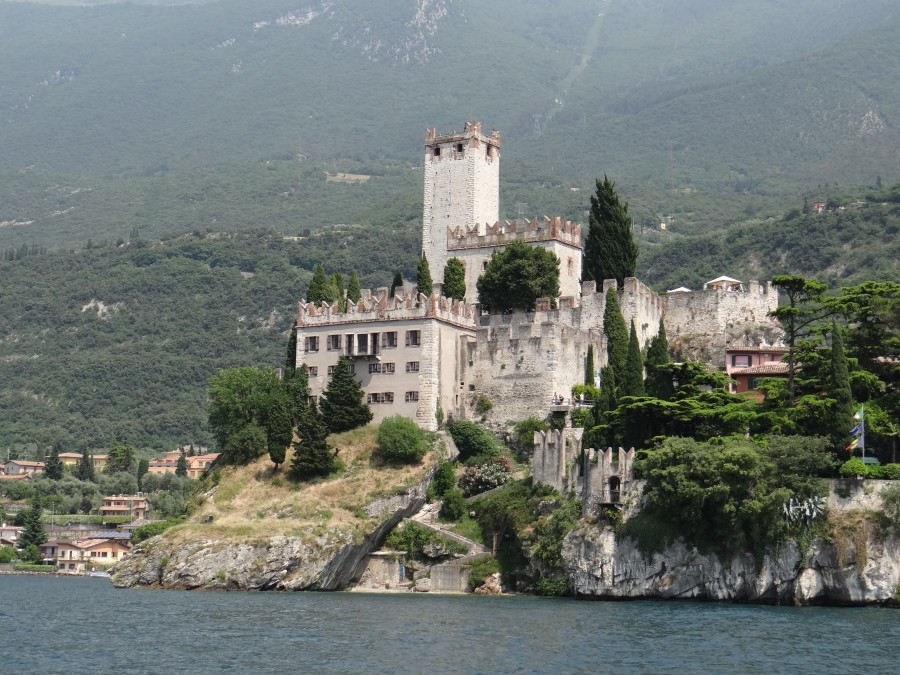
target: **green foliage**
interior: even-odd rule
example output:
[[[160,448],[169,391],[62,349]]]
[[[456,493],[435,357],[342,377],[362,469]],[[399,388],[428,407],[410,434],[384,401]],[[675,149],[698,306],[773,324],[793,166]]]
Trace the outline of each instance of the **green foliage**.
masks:
[[[547,431],[549,427],[545,421],[535,416],[531,416],[519,422],[514,426],[512,438],[515,452],[519,458],[523,459],[532,456],[534,445],[534,433],[538,431]]]
[[[460,490],[454,488],[447,491],[443,496],[439,513],[439,517],[445,521],[457,521],[467,513],[468,509],[464,496]]]
[[[394,297],[398,288],[403,289],[403,278],[401,273],[399,270],[395,270],[389,292],[389,297]]]
[[[473,591],[484,583],[485,579],[494,574],[500,572],[500,565],[497,559],[493,557],[483,557],[472,561],[469,582],[469,590]]]
[[[424,556],[422,550],[426,547],[437,546],[444,550],[448,555],[454,553],[464,553],[468,551],[467,547],[439,534],[433,530],[411,520],[406,520],[401,527],[395,528],[386,538],[384,546],[389,549],[406,552],[409,557],[414,559],[433,558],[433,556]]]
[[[131,534],[131,541],[132,545],[136,545],[150,538],[161,534],[170,528],[180,524],[184,521],[184,517],[176,517],[143,525],[134,529]]]
[[[59,457],[59,444],[55,443],[50,453],[45,461],[44,474],[49,480],[60,480],[63,475],[63,464]]]
[[[267,442],[265,429],[255,422],[248,422],[228,435],[223,450],[223,463],[240,465],[245,464],[261,456],[266,452]]]
[[[446,297],[462,301],[465,299],[466,290],[465,275],[465,268],[461,260],[455,257],[451,257],[446,264],[443,273],[443,292]]]
[[[294,446],[294,456],[292,462],[291,470],[294,477],[300,480],[308,480],[329,475],[333,470],[335,463],[335,454],[328,448],[326,440],[328,430],[315,404],[310,404],[307,410],[301,417],[297,426],[297,433],[299,440]]]
[[[306,302],[318,305],[325,301],[330,301],[332,294],[328,287],[329,283],[323,266],[320,264],[316,266],[306,294]]]
[[[660,367],[671,362],[664,323],[661,318],[657,335],[651,341],[648,347],[646,361],[646,377],[644,385],[647,395],[664,400],[670,400],[674,394],[674,385],[670,374],[660,370]]]
[[[432,290],[433,283],[431,275],[428,261],[423,252],[417,265],[417,274],[416,278],[417,286],[417,293],[430,297]]]
[[[479,394],[475,402],[475,412],[480,415],[485,416],[493,407],[493,405],[489,398],[484,394]]]
[[[32,506],[21,513],[21,519],[24,529],[18,542],[24,547],[31,545],[38,547],[47,541],[47,533],[42,520],[42,511],[39,500],[35,500]]]
[[[448,429],[459,451],[459,460],[464,462],[472,457],[489,457],[498,455],[500,451],[497,440],[485,429],[479,425],[468,421],[460,420],[448,425]]]
[[[483,274],[479,278],[477,284],[479,302],[489,311],[500,312],[511,310],[534,310],[537,298],[549,297],[554,304],[559,294],[559,260],[553,252],[539,247],[533,247],[521,241],[513,241],[502,250],[492,253],[491,259]]]
[[[76,466],[76,476],[79,480],[86,481],[95,481],[95,472],[93,459],[87,447],[85,447],[82,452],[82,456],[79,460]]]
[[[357,428],[367,424],[373,419],[373,414],[364,400],[365,395],[359,382],[349,368],[349,360],[344,356],[340,356],[331,378],[325,389],[321,405],[322,415],[329,433],[339,433]]]
[[[585,363],[585,368],[584,383],[587,385],[594,386],[595,382],[596,368],[594,358],[594,347],[593,343],[589,343]]]
[[[464,496],[469,497],[494,489],[508,482],[512,476],[512,467],[508,457],[502,456],[492,457],[488,461],[467,467],[459,480],[459,485],[463,492]]]
[[[18,558],[18,554],[15,548],[11,546],[2,546],[0,549],[0,564],[6,564],[12,562]]]
[[[835,402],[823,427],[829,431],[833,449],[837,452],[841,452],[850,440],[849,430],[853,425],[854,403],[851,392],[847,359],[844,351],[842,333],[834,324],[832,330],[831,371],[831,378],[829,395]]]
[[[137,449],[128,444],[119,442],[114,442],[110,447],[107,454],[107,462],[103,469],[104,473],[111,474],[122,472],[135,472],[137,465]]]
[[[182,451],[177,460],[176,465],[175,475],[181,477],[187,477],[187,462],[184,451]]]
[[[456,474],[455,465],[449,462],[441,462],[438,466],[435,473],[432,484],[434,488],[437,497],[443,497],[452,489],[456,486]]]
[[[629,339],[629,334],[620,309],[618,298],[615,288],[611,286],[607,291],[605,304],[603,329],[607,339],[607,363],[614,373],[616,385],[620,386],[625,381]]]
[[[881,492],[882,507],[883,513],[888,524],[889,529],[896,534],[900,531],[900,485],[892,485]]]
[[[347,296],[348,301],[356,303],[361,299],[361,290],[359,277],[355,269],[353,270],[348,281]]]
[[[400,415],[396,415],[383,420],[379,426],[377,437],[377,455],[386,462],[396,464],[412,464],[420,462],[428,448],[423,432],[412,419]]]
[[[644,371],[642,358],[638,339],[633,319],[630,328],[627,356],[625,365],[624,378],[620,386],[620,396],[644,396],[644,384],[643,379]]]
[[[624,278],[635,276],[638,248],[633,238],[631,218],[628,213],[628,203],[620,201],[613,182],[605,175],[603,181],[596,180],[596,193],[591,196],[591,206],[589,220],[589,228],[584,250],[582,278],[586,280],[595,280],[599,286],[607,279],[616,279],[620,288],[624,283]]]

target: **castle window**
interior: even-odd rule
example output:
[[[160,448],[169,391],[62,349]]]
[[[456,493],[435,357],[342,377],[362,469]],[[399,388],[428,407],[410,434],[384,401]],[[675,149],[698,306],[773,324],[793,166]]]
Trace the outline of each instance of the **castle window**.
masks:
[[[492,159],[492,147],[490,144],[486,144],[486,157],[488,160]]]
[[[382,373],[387,374],[393,374],[395,371],[395,365],[392,361],[388,363],[384,363],[380,365],[382,365]]]
[[[433,156],[437,158],[439,158],[441,154],[440,147],[435,147],[433,150]]]
[[[318,374],[318,368],[315,366],[308,366],[308,375],[312,377],[316,377]]]
[[[333,376],[336,369],[336,365],[329,365],[327,371],[329,376]],[[347,368],[350,373],[355,373],[355,364],[350,363]]]
[[[407,330],[406,333],[406,346],[421,346],[421,331],[417,330]]]
[[[456,147],[457,154],[458,153],[463,153],[463,145],[462,143],[458,143]]]
[[[327,338],[327,351],[336,351],[340,350],[341,339],[341,335],[329,335]]]
[[[406,372],[419,372],[419,361],[411,361],[406,363]]]
[[[367,354],[369,350],[368,348],[369,342],[369,336],[366,334],[357,334],[357,354]]]
[[[419,399],[419,391],[408,391],[405,395],[405,402],[417,402]]]
[[[374,392],[367,395],[367,402],[371,404],[386,403],[390,404],[394,402],[394,397],[393,392],[385,392],[381,393],[377,392]]]
[[[388,332],[382,333],[382,346],[386,348],[393,348],[397,347],[397,332],[395,331]]]
[[[381,363],[370,363],[368,366],[368,370],[369,374],[375,374],[381,372]]]
[[[305,337],[305,352],[317,352],[319,349],[319,338],[316,336]]]

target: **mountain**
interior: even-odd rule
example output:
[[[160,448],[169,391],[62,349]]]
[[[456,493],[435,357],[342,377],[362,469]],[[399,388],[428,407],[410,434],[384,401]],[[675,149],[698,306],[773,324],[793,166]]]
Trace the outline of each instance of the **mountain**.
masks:
[[[4,111],[0,131],[0,247],[34,243],[55,249],[126,236],[136,225],[146,237],[201,228],[236,229],[265,225],[290,234],[340,223],[370,225],[369,207],[387,216],[398,202],[405,218],[416,195],[424,126],[448,131],[474,118],[503,132],[502,214],[512,218],[520,201],[535,211],[581,218],[594,177],[612,175],[642,220],[678,213],[677,233],[694,235],[750,215],[779,213],[790,198],[824,183],[873,185],[878,175],[891,182],[900,174],[896,152],[900,114],[900,10],[892,0],[660,0],[479,3],[472,0],[399,0],[386,4],[351,0],[314,0],[301,8],[285,0],[203,2],[199,3],[55,5],[0,1],[0,100]],[[373,176],[361,184],[324,183],[326,172]]]

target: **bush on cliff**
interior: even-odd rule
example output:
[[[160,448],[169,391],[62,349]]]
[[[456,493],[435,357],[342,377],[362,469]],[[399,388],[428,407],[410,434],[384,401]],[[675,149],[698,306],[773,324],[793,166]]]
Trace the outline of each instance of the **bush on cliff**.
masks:
[[[387,463],[396,464],[411,464],[418,463],[427,452],[428,446],[423,432],[412,419],[398,415],[386,418],[380,425],[377,436],[377,455]]]
[[[467,421],[456,421],[447,427],[459,451],[459,460],[463,462],[477,456],[485,459],[500,455],[500,450],[497,440],[485,429],[477,424]]]

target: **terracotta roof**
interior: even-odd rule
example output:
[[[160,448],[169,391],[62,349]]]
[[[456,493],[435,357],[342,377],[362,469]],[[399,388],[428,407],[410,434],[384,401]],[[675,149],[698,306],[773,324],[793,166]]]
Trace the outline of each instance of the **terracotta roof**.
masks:
[[[726,348],[726,354],[745,353],[786,353],[790,350],[786,347],[782,346],[762,345],[764,346],[731,346]]]
[[[786,375],[788,372],[788,364],[784,363],[755,366],[742,368],[731,373],[731,377],[735,377],[741,375],[751,376],[770,375],[776,376],[781,375]]]
[[[21,466],[39,467],[43,468],[45,466],[44,462],[29,461],[21,460],[11,460],[6,463],[9,464],[15,464]]]

